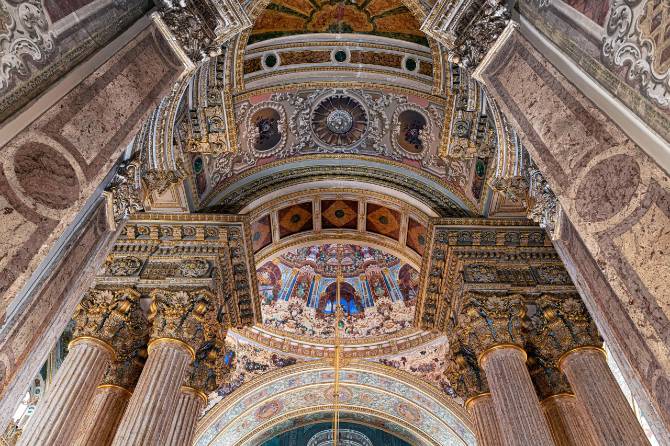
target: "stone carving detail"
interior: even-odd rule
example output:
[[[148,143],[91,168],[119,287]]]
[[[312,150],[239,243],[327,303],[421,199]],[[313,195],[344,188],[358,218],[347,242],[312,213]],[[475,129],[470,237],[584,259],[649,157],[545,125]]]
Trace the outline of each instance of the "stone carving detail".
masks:
[[[560,205],[557,198],[542,175],[537,167],[532,162],[528,170],[530,181],[528,196],[528,218],[537,223],[551,235],[553,234],[557,224],[560,213]]]
[[[465,67],[476,67],[481,61],[507,25],[511,16],[504,0],[451,0],[442,2],[437,2],[420,28],[445,46],[450,54],[451,61]]]
[[[143,264],[142,260],[136,257],[117,257],[112,260],[107,268],[108,273],[114,276],[132,276],[138,274]]]
[[[152,300],[149,316],[153,321],[152,338],[171,338],[180,340],[188,344],[196,350],[208,340],[215,338],[218,334],[220,325],[217,321],[217,308],[215,304],[215,298],[209,291],[201,290],[191,292],[156,289],[150,293]]]
[[[224,359],[225,355],[225,349],[224,344],[221,340],[217,339],[206,342],[196,353],[196,357],[186,378],[185,385],[204,392],[208,394],[217,390],[222,384],[224,379],[230,372],[229,367],[225,365]]]
[[[501,192],[509,199],[522,204],[526,207],[528,206],[528,198],[529,186],[527,178],[524,176],[512,176],[514,177],[496,178],[491,181],[491,187],[495,190]]]
[[[251,22],[244,9],[239,2],[232,0],[191,0],[187,1],[161,0],[159,7],[159,13],[163,21],[186,55],[196,64],[209,57],[220,54],[222,45],[236,35],[251,26]]]
[[[489,392],[488,384],[484,372],[479,366],[476,353],[467,345],[455,340],[451,345],[451,352],[452,358],[445,373],[450,384],[452,396],[467,399],[477,395]]]
[[[100,339],[110,344],[120,353],[132,351],[136,346],[138,339],[143,339],[148,333],[148,322],[143,313],[139,303],[139,294],[132,289],[110,290],[90,289],[78,306],[74,316],[75,326],[73,333],[73,339],[84,336],[88,336]]]
[[[650,99],[658,106],[664,109],[670,109],[670,59],[666,54],[670,38],[663,34],[670,24],[670,6],[665,2],[648,2],[637,0],[613,0],[610,6],[609,20],[605,28],[606,34],[602,48],[602,55],[605,62],[617,71],[624,66],[628,67],[626,76],[629,81],[638,85],[642,94]],[[651,36],[660,33],[656,39]]]
[[[196,278],[203,277],[209,272],[210,266],[209,262],[204,259],[195,258],[193,259],[188,259],[181,262],[179,266],[179,272],[182,277],[189,277]]]
[[[526,350],[528,354],[528,366],[530,375],[539,397],[541,400],[551,396],[563,393],[573,393],[566,376],[558,369],[556,362],[557,359],[547,354],[535,345],[530,344],[526,344]]]
[[[465,296],[460,314],[458,318],[458,338],[464,344],[468,345],[477,356],[488,348],[498,344],[514,344],[523,346],[522,321],[526,313],[526,308],[521,295],[508,295],[471,293]]]
[[[112,362],[107,369],[101,383],[115,385],[131,390],[135,387],[143,368],[147,358],[146,344],[148,340],[149,331],[148,328],[143,337],[137,337],[137,348],[130,351],[120,352],[116,361]]]
[[[139,155],[134,157],[123,163],[119,167],[107,190],[111,195],[113,217],[116,222],[120,222],[132,214],[144,210],[144,206],[141,188],[140,171],[140,164]]]
[[[40,0],[15,1],[4,1],[0,3],[0,92],[10,89],[18,76],[25,77],[29,76],[31,69],[30,64],[43,64],[55,48],[53,34],[49,29],[49,23]]]
[[[537,299],[536,304],[538,308],[533,320],[534,327],[531,338],[533,343],[546,355],[552,356],[555,360],[568,350],[583,346],[592,346],[601,347],[603,343],[596,326],[589,314],[584,304],[578,296],[563,296],[546,294]]]

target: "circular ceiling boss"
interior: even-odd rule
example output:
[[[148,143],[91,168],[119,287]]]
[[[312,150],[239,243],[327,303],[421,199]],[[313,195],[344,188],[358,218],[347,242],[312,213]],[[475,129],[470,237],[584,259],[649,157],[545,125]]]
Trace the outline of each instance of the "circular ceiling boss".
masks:
[[[335,95],[323,99],[315,108],[312,114],[312,119],[311,124],[312,130],[320,142],[329,146],[336,147],[349,147],[354,145],[360,141],[364,135],[368,125],[368,119],[366,111],[358,101],[349,97],[340,95]]]

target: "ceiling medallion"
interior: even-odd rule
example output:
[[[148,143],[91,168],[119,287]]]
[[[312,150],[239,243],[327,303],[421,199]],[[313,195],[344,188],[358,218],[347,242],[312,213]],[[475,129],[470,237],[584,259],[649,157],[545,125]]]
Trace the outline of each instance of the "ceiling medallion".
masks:
[[[368,119],[366,111],[359,102],[350,97],[341,95],[335,95],[323,99],[315,108],[312,114],[311,124],[312,130],[316,137],[323,143],[329,146],[348,147],[360,142],[366,131],[368,126]]]

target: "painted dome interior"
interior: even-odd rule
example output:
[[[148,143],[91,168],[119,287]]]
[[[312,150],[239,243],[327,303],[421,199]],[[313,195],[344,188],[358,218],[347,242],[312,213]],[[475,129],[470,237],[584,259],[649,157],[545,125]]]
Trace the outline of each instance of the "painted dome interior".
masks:
[[[334,337],[337,286],[338,244],[321,244],[291,250],[261,265],[257,270],[264,327],[282,331],[302,337],[325,339]],[[419,284],[419,272],[410,265],[382,250],[360,245],[346,244],[341,246],[341,267],[343,278],[340,288],[340,304],[345,314],[343,338],[363,338],[394,334],[411,327]]]

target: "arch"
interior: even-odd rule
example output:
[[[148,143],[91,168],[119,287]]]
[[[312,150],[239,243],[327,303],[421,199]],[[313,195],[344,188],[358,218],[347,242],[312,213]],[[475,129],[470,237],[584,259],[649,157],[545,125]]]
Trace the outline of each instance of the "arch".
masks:
[[[333,365],[329,362],[315,361],[295,365],[271,372],[245,384],[224,399],[215,402],[208,412],[201,420],[197,429],[195,446],[225,446],[258,444],[257,439],[269,430],[283,422],[299,419],[305,415],[333,412],[332,386],[334,381]],[[357,360],[353,360],[341,369],[340,400],[343,412],[369,416],[382,420],[390,426],[410,433],[423,444],[440,446],[445,445],[476,445],[475,435],[469,416],[462,407],[435,388],[404,372],[380,364]]]
[[[352,285],[347,282],[342,282],[340,285],[340,304],[342,307],[345,314],[351,314],[361,312],[363,309],[363,304],[361,298]],[[334,313],[335,303],[337,299],[337,283],[333,282],[325,288],[323,295],[319,297],[318,310],[323,313]]]

